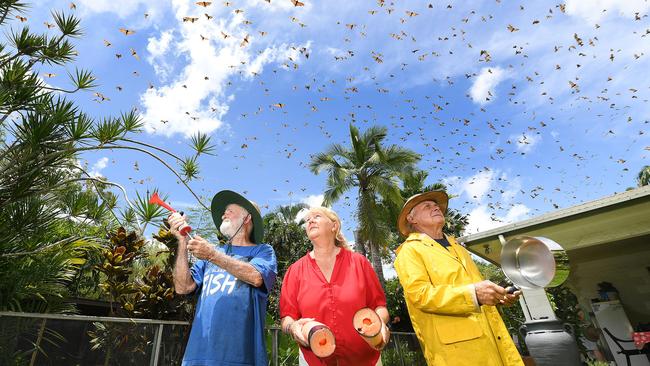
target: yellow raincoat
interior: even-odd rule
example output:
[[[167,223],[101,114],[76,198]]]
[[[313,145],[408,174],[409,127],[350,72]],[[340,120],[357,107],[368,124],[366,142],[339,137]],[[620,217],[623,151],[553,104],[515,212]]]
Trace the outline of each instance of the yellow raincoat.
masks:
[[[477,306],[472,284],[483,280],[478,269],[465,248],[457,244],[453,237],[447,237],[451,246],[448,250],[425,234],[411,233],[406,240],[397,250],[397,256],[394,265],[403,288],[408,309],[414,330],[419,340],[429,366],[502,366],[519,365],[523,366],[523,362],[495,306]]]

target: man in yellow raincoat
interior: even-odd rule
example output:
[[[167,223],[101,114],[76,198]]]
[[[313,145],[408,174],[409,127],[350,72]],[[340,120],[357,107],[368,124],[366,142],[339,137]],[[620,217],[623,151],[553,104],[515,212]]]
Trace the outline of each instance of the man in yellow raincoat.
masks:
[[[394,265],[403,288],[406,302],[414,330],[419,340],[429,366],[497,366],[524,365],[522,360],[495,306],[499,304],[510,305],[518,299],[520,292],[508,294],[504,288],[489,281],[484,281],[476,265],[465,248],[456,243],[455,239],[444,235],[442,231],[445,224],[444,214],[448,204],[448,195],[442,191],[432,191],[413,196],[405,203],[398,220],[398,231],[408,239],[397,249],[397,256]]]

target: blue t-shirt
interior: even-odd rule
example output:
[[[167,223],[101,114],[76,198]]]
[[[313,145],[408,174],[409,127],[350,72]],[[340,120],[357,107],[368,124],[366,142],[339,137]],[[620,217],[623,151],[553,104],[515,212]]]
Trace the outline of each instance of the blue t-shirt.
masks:
[[[275,282],[277,274],[277,263],[273,248],[266,243],[253,246],[232,246],[231,255],[235,258],[249,263],[259,271],[265,284],[257,288],[238,279],[213,263],[203,260],[197,261],[191,268],[192,276],[197,285],[198,300],[188,342],[182,362],[182,366],[268,366],[264,332],[268,295]],[[224,251],[223,247],[217,250]]]

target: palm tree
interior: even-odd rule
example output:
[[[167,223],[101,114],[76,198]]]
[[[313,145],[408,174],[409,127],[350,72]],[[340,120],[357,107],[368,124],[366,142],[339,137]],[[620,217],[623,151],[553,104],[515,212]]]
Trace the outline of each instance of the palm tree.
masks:
[[[304,204],[295,204],[297,205],[280,206],[263,217],[264,225],[264,242],[269,244],[274,248],[277,260],[278,270],[276,284],[269,295],[268,313],[278,322],[279,308],[279,296],[282,285],[283,278],[289,266],[305,255],[311,248],[311,243],[306,235],[304,228],[296,221],[296,215],[302,209],[308,206]]]
[[[65,301],[70,283],[84,262],[87,251],[106,241],[104,234],[119,221],[114,212],[116,197],[105,190],[106,185],[120,185],[90,175],[77,163],[86,151],[128,149],[149,156],[164,165],[185,185],[198,175],[197,157],[212,150],[209,137],[197,134],[191,142],[196,155],[181,158],[163,149],[134,139],[142,130],[143,122],[135,110],[118,116],[94,120],[66,96],[96,87],[95,78],[90,71],[80,70],[70,73],[71,88],[66,89],[45,84],[39,76],[38,64],[70,66],[77,54],[71,41],[82,35],[79,18],[53,11],[56,29],[44,34],[34,34],[26,26],[19,30],[10,29],[9,20],[22,14],[28,7],[24,2],[15,0],[0,0],[0,25],[7,35],[0,45],[0,137],[0,232],[0,310],[44,311],[55,312],[71,310]],[[146,214],[149,222],[157,212],[148,206],[137,214]],[[171,164],[159,157],[163,152],[174,159]]]
[[[637,176],[637,182],[639,187],[650,185],[650,165],[645,165],[639,172]]]
[[[296,222],[299,213],[303,210],[309,208],[309,205],[302,203],[295,203],[297,204],[286,205],[277,207],[275,211],[273,212],[279,220],[285,223]]]
[[[390,226],[394,225],[385,221],[378,203],[378,198],[398,204],[402,202],[399,187],[399,175],[412,168],[421,157],[413,151],[394,145],[383,147],[382,143],[386,137],[387,131],[386,127],[372,126],[362,134],[350,123],[350,135],[351,145],[347,147],[340,144],[333,144],[325,151],[315,155],[310,163],[310,168],[315,175],[326,169],[328,176],[323,205],[331,205],[350,189],[357,188],[358,193],[357,202],[358,206],[356,211],[358,227],[356,234],[356,245],[358,250],[364,254],[366,246],[370,251],[370,260],[383,286],[384,282],[380,251],[387,243],[390,233]]]

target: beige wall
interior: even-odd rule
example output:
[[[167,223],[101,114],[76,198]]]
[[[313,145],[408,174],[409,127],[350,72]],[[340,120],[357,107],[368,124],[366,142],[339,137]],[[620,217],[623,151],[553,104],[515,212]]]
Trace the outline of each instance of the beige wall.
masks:
[[[650,322],[650,238],[646,237],[621,242],[604,244],[593,247],[568,252],[571,264],[571,273],[567,284],[578,297],[583,308],[591,310],[590,304],[592,298],[598,298],[597,283],[605,281],[610,282],[618,289],[621,302],[633,327],[639,322]]]

